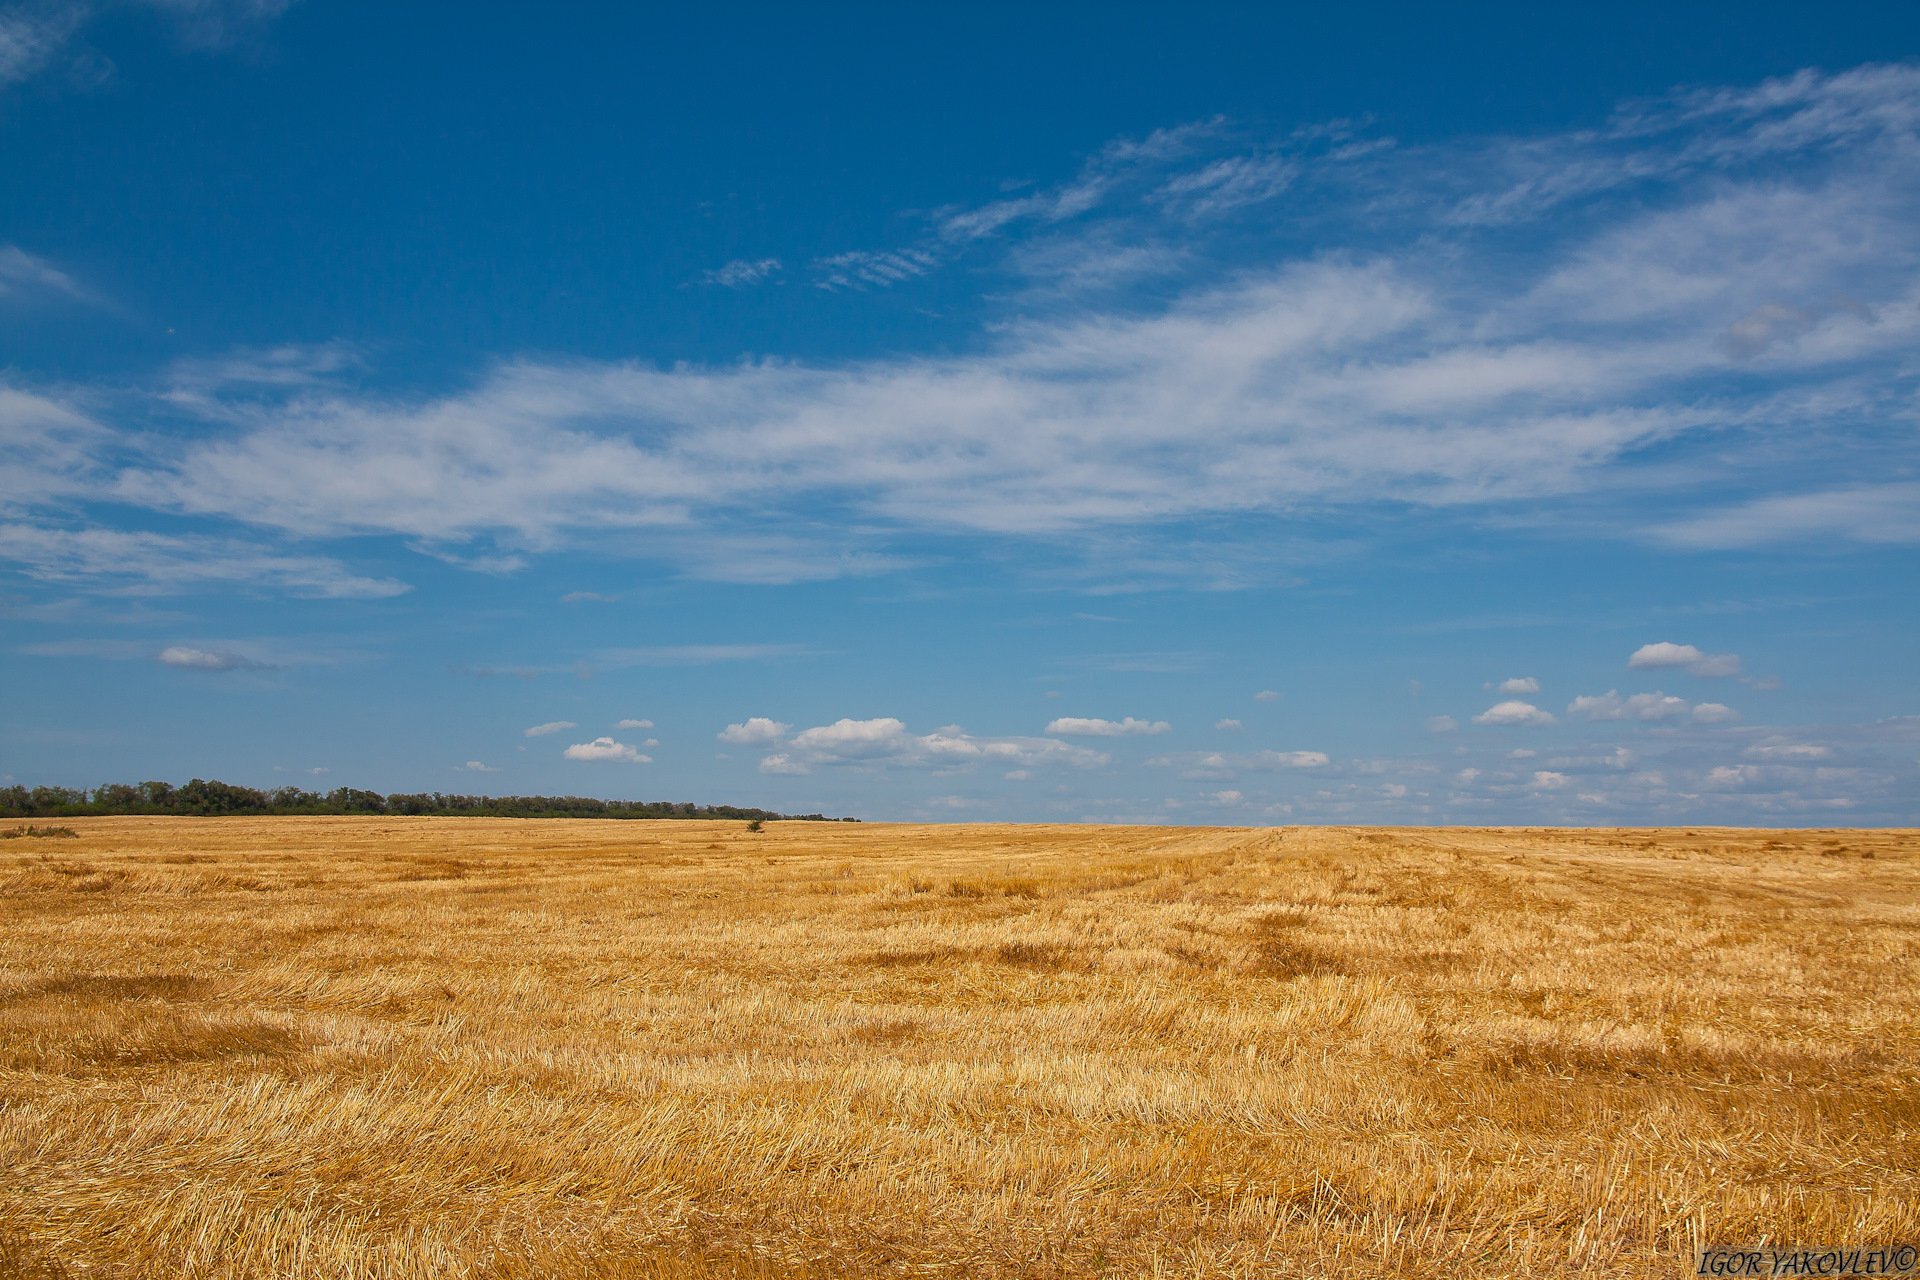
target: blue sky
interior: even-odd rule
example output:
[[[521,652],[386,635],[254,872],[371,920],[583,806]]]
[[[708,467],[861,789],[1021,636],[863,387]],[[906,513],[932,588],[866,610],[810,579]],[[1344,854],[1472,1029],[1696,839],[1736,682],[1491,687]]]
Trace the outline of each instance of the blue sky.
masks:
[[[1913,641],[1920,518],[1920,19],[1910,5],[1482,7],[849,6],[381,6],[314,0],[0,4],[0,653],[0,781],[78,785],[139,778],[697,800],[883,818],[1257,823],[1920,824],[1920,646]]]

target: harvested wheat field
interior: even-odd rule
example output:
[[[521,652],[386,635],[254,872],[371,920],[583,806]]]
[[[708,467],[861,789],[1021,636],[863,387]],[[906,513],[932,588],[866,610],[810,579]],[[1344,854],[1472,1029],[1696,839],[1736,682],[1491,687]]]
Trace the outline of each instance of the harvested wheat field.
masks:
[[[1695,1243],[1912,1242],[1920,1232],[1920,841],[1913,832],[1238,829],[782,824],[378,818],[158,819],[73,820],[79,838],[20,837],[0,852],[0,1273],[49,1277],[1194,1276],[1672,1276]]]

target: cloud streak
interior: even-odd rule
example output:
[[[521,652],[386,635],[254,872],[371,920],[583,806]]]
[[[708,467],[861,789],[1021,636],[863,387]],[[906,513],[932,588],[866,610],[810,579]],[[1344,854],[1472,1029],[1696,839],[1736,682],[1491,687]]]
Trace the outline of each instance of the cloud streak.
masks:
[[[764,757],[759,769],[768,774],[804,774],[830,767],[859,769],[916,768],[965,772],[984,765],[1016,770],[1040,766],[1064,766],[1082,769],[1100,768],[1110,763],[1110,755],[1050,738],[974,736],[953,725],[922,735],[912,734],[898,718],[883,717],[867,720],[840,719],[831,724],[812,727],[793,735],[787,750]],[[746,741],[753,733],[754,720],[731,728],[742,730],[740,737],[724,741]]]
[[[1140,720],[1129,716],[1120,721],[1067,717],[1057,718],[1046,725],[1045,732],[1049,735],[1110,737],[1136,735],[1155,735],[1168,732],[1171,727],[1169,722]]]
[[[1869,485],[1832,474],[1836,432],[1851,459],[1913,460],[1900,389],[1920,314],[1920,67],[1872,67],[1638,104],[1598,132],[1407,150],[1328,132],[1218,155],[1235,140],[1219,121],[1113,144],[1060,187],[935,216],[923,245],[829,256],[812,267],[822,286],[902,287],[964,249],[1027,233],[1116,254],[1167,241],[1238,246],[1227,270],[1186,266],[1150,300],[1039,307],[986,329],[961,352],[807,365],[776,360],[666,370],[638,362],[510,360],[452,394],[401,396],[366,391],[298,359],[298,379],[207,380],[166,393],[195,429],[149,437],[120,426],[79,433],[46,415],[85,416],[57,395],[8,426],[54,497],[84,478],[95,500],[314,540],[388,534],[459,563],[510,569],[518,556],[569,547],[677,561],[693,576],[787,582],[901,568],[885,544],[909,536],[1061,538],[1253,515],[1282,519],[1360,511],[1461,511],[1550,524],[1570,496],[1618,536],[1703,548],[1773,540],[1905,541],[1920,538],[1907,481]],[[1286,207],[1324,238],[1314,253],[1270,246],[1250,211]],[[775,269],[770,258],[721,267],[715,282],[744,284]],[[1704,489],[1687,459],[1709,448],[1726,463]],[[372,595],[386,589],[334,570],[335,589]],[[1640,511],[1647,494],[1665,494],[1658,520]],[[1730,448],[1742,436],[1768,440],[1767,451]]]

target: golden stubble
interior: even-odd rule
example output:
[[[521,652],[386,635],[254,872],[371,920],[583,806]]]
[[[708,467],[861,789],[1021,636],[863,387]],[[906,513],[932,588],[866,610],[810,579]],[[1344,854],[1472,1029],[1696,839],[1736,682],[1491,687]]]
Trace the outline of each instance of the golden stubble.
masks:
[[[1913,832],[1255,829],[777,824],[397,818],[145,819],[73,819],[80,838],[8,840],[0,858],[0,1275],[137,1277],[1250,1276],[1673,1275],[1681,1253],[1705,1242],[1836,1243],[1920,1238],[1920,843]]]

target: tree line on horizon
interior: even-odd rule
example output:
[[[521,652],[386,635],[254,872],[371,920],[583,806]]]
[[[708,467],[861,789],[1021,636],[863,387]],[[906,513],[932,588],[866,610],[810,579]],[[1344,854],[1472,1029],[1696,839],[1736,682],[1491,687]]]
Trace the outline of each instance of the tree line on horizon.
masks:
[[[270,791],[196,778],[181,786],[155,781],[132,784],[105,784],[91,790],[49,786],[0,788],[0,818],[166,815],[176,816],[315,815],[360,814],[536,818],[681,819],[736,819],[766,821],[835,821],[819,813],[790,815],[758,808],[659,801],[621,801],[572,796],[494,796],[435,793],[380,793],[343,786],[322,794],[290,786]]]

